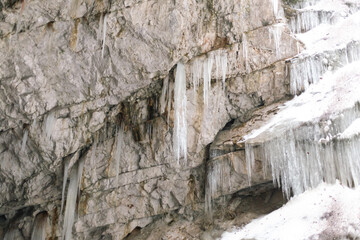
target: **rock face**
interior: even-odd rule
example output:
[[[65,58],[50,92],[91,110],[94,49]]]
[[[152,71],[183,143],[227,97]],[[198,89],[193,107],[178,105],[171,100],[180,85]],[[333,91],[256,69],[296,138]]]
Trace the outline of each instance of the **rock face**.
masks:
[[[36,0],[20,1],[0,0],[0,7],[0,193],[0,238],[30,239],[33,227],[40,225],[34,220],[47,217],[46,239],[61,238],[63,225],[62,188],[69,189],[65,174],[71,175],[79,161],[84,162],[76,208],[75,224],[72,233],[73,239],[122,239],[135,229],[142,228],[159,218],[175,211],[204,212],[205,188],[210,171],[218,166],[235,170],[221,191],[212,192],[209,199],[231,194],[248,187],[246,166],[232,164],[234,158],[244,159],[244,153],[231,151],[216,153],[213,141],[220,130],[236,118],[239,123],[248,121],[255,109],[286,99],[290,94],[290,84],[284,61],[297,54],[299,46],[282,19],[283,13],[281,2],[275,9],[271,0],[157,1],[148,0],[128,1],[42,1]],[[169,78],[169,86],[173,85],[175,66],[180,61],[184,63],[187,76],[187,130],[188,160],[178,162],[173,151],[174,104],[168,93],[166,110],[162,111],[161,95],[163,80]],[[203,98],[204,86],[202,82],[195,92],[191,79],[195,64],[214,58],[219,51],[227,56],[225,91],[214,63],[207,106]],[[255,175],[254,182],[261,183],[270,179]]]

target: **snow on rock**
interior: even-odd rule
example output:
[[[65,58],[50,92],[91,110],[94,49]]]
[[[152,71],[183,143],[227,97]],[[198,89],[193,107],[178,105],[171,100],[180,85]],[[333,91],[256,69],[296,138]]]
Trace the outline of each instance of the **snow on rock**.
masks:
[[[221,240],[238,240],[242,239],[271,240],[286,240],[290,239],[294,240],[317,239],[343,239],[347,237],[346,239],[353,239],[360,236],[360,189],[351,189],[343,186],[338,183],[331,185],[323,183],[316,188],[305,192],[302,194],[292,198],[285,206],[265,216],[253,221],[241,229],[235,229],[232,231],[226,232],[222,235]]]
[[[246,152],[246,159],[249,173],[254,168],[255,158],[260,156],[264,161],[264,171],[271,170],[274,183],[282,187],[285,195],[289,197],[293,194],[299,194],[310,188],[316,187],[322,181],[333,183],[338,178],[343,184],[359,186],[360,180],[360,165],[358,160],[360,143],[358,139],[348,142],[338,138],[354,120],[360,117],[359,103],[360,99],[360,74],[359,61],[345,67],[333,74],[329,73],[319,83],[311,85],[303,94],[286,103],[278,113],[263,126],[244,137]]]

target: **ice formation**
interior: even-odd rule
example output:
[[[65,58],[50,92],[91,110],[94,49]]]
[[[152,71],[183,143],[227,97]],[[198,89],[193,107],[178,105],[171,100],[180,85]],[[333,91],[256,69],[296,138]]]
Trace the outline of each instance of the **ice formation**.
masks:
[[[170,124],[170,115],[172,103],[172,97],[174,89],[174,84],[173,82],[169,82],[168,94],[167,111],[168,111],[167,118],[168,128]]]
[[[221,51],[216,51],[215,56],[215,75],[216,79],[220,79],[221,78],[220,71],[222,59],[221,58]]]
[[[332,12],[324,11],[306,10],[308,11],[304,11],[298,12],[295,16],[290,19],[290,27],[292,32],[295,33],[302,33],[310,30],[323,23],[328,24],[334,22]]]
[[[51,112],[51,114],[50,112],[46,118],[45,125],[45,130],[46,136],[50,139],[52,135],[54,127],[55,127],[56,120],[55,116],[55,112]]]
[[[226,52],[224,52],[221,57],[221,65],[222,81],[223,88],[225,91],[225,84],[227,69],[227,56]]]
[[[342,132],[345,136],[356,127],[352,127],[348,130],[352,123],[357,124],[356,120],[360,117],[359,92],[360,71],[359,66],[360,62],[355,62],[342,68],[333,74],[329,73],[325,75],[323,80],[311,86],[301,95],[290,101],[266,124],[245,137],[246,143],[246,159],[249,171],[254,165],[254,160],[257,155],[264,161],[264,169],[270,168],[272,172],[274,183],[282,187],[285,195],[289,197],[292,193],[298,194],[310,188],[315,187],[322,181],[333,182],[337,179],[349,186],[357,186],[360,182],[360,164],[358,160],[360,153],[360,140],[356,134],[350,141],[341,138]]]
[[[124,127],[123,122],[117,130],[116,139],[116,145],[114,161],[115,175],[115,183],[118,184],[118,179],[120,168],[120,164],[122,156],[123,145],[124,137]]]
[[[279,4],[279,0],[272,0],[273,8],[274,15],[277,17],[278,13],[279,9],[278,11]]]
[[[46,238],[46,230],[48,223],[48,214],[45,212],[41,212],[43,213],[40,213],[36,216],[32,232],[31,239],[32,240],[45,240]]]
[[[283,207],[265,216],[253,221],[241,229],[237,228],[223,234],[221,240],[247,239],[268,240],[286,240],[290,239],[294,240],[313,239],[358,239],[360,236],[360,220],[358,216],[360,215],[359,207],[360,197],[360,189],[350,189],[340,185],[339,183],[332,185],[322,183],[315,189],[306,192],[293,198]]]
[[[355,61],[360,60],[360,12],[359,12],[337,21],[335,25],[323,24],[303,34],[297,34],[297,37],[305,44],[306,50],[294,58],[289,61],[290,67],[290,90],[292,94],[297,94],[307,89],[310,84],[318,82],[321,79],[325,72],[335,70]],[[349,11],[347,6],[345,4],[341,3],[341,6]],[[315,4],[312,8],[319,6]],[[337,0],[335,3],[340,4]],[[319,7],[315,9],[319,10]],[[317,24],[311,24],[315,26]]]
[[[26,145],[28,137],[28,130],[25,130],[24,133],[22,141],[21,150],[19,151],[24,152]]]
[[[208,164],[207,171],[207,176],[205,190],[205,213],[206,213],[208,217],[212,218],[212,199],[220,188],[219,186],[225,181],[224,177],[224,173],[223,164],[218,164],[214,162],[212,162]]]
[[[194,92],[194,96],[196,96],[197,90],[199,86],[200,80],[201,78],[202,68],[200,60],[196,59],[195,59],[192,65],[191,73],[192,73],[193,88]]]
[[[242,36],[242,44],[243,54],[243,58],[245,62],[245,68],[247,73],[251,72],[250,71],[250,69],[248,59],[248,45],[247,38],[245,33],[243,33]]]
[[[281,39],[283,28],[283,24],[275,24],[271,29],[273,40],[274,40],[275,48],[276,57],[279,58],[280,54],[280,45]]]
[[[204,105],[205,109],[207,108],[208,104],[209,95],[209,91],[211,90],[212,69],[213,65],[213,55],[214,54],[210,53],[207,59],[204,60],[203,69],[203,93]]]
[[[60,212],[61,214],[63,209],[65,198],[64,198],[65,196],[65,192],[67,180],[68,179],[69,165],[70,161],[69,160],[65,160],[64,163],[64,168],[63,179],[62,196],[61,208]]]
[[[101,55],[103,59],[104,56],[104,52],[106,39],[107,25],[107,16],[105,13],[103,20],[103,37],[102,48]]]
[[[84,161],[83,159],[79,159],[79,161],[72,167],[70,175],[70,182],[68,187],[65,210],[63,227],[62,238],[60,239],[66,240],[70,240],[72,237],[72,228],[75,220],[76,208],[77,197],[79,193],[83,169],[84,165]]]
[[[92,170],[91,177],[91,178],[94,182],[96,179],[96,154],[98,138],[96,136],[95,139],[93,143],[92,152],[91,151],[90,165]]]
[[[17,235],[17,233],[16,229],[9,229],[5,234],[3,237],[3,240],[12,240],[16,239]]]
[[[174,140],[173,138],[174,146],[174,150],[179,164],[180,157],[183,157],[185,162],[187,161],[187,132],[186,109],[187,105],[186,88],[186,78],[185,67],[180,61],[177,65],[174,90],[174,109],[175,113],[174,118]],[[207,72],[206,69],[204,69],[204,72]],[[205,85],[205,80],[204,83]]]
[[[166,107],[167,107],[166,96],[169,96],[169,78],[167,77],[165,77],[163,81],[162,94],[161,92],[160,101],[160,112],[161,114],[165,113]]]

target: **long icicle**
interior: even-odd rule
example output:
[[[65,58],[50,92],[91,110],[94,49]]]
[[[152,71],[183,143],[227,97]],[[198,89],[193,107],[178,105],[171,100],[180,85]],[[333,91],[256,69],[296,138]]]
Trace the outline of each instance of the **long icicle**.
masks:
[[[69,187],[68,188],[66,203],[64,218],[62,237],[62,240],[71,240],[72,236],[72,228],[74,223],[76,210],[76,205],[77,197],[79,194],[80,186],[82,175],[84,163],[84,159],[80,159],[71,170]]]
[[[107,25],[107,15],[105,14],[103,22],[103,37],[102,50],[101,55],[103,59],[104,56],[104,52],[106,39]]]
[[[183,157],[186,164],[187,160],[187,133],[186,110],[187,101],[186,92],[186,77],[185,68],[182,63],[178,63],[177,65],[175,81],[174,94],[175,104],[174,102],[175,107],[174,108],[175,112],[174,137],[174,141],[173,139],[178,164],[181,157]]]
[[[221,64],[222,76],[222,80],[223,90],[225,90],[225,84],[227,69],[228,60],[227,59],[227,54],[228,53],[224,52],[221,58]]]
[[[64,203],[65,190],[68,176],[69,166],[70,161],[69,160],[65,160],[64,165],[64,172],[63,183],[62,194],[62,198],[60,214],[61,214],[63,209]]]

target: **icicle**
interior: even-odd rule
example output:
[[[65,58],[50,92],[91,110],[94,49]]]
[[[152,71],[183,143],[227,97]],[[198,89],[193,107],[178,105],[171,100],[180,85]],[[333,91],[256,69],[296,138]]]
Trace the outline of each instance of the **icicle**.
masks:
[[[216,79],[220,79],[222,75],[220,75],[220,68],[222,63],[221,60],[222,60],[221,57],[221,51],[217,51],[215,54],[215,67],[216,65],[215,69],[216,69],[215,73],[215,77]]]
[[[213,55],[211,54],[209,54],[208,58],[204,61],[203,72],[203,85],[204,91],[203,89],[204,103],[206,109],[208,105],[209,92],[211,89],[211,81],[212,75],[211,77],[213,62]]]
[[[186,110],[187,105],[186,88],[186,77],[185,68],[182,63],[178,63],[177,65],[175,81],[174,94],[174,108],[175,112],[174,121],[175,121],[174,128],[174,133],[173,137],[174,147],[177,159],[179,164],[180,157],[183,157],[186,164],[187,160],[187,133]]]
[[[329,24],[333,23],[332,19],[334,16],[332,12],[320,11],[311,10],[307,10],[305,11],[299,11],[296,16],[291,18],[290,20],[290,24],[291,30],[293,33],[302,33],[310,30],[316,27],[321,24],[326,23],[324,24]]]
[[[71,240],[72,236],[72,228],[74,223],[76,211],[76,204],[81,182],[82,174],[83,170],[84,162],[83,160],[79,160],[77,164],[74,165],[71,171],[70,177],[70,181],[68,189],[66,203],[63,228],[62,237],[63,240]]]
[[[169,92],[169,80],[168,76],[164,78],[163,83],[162,91],[160,99],[160,114],[163,114],[165,112],[167,104],[166,103],[166,95],[169,95],[168,90]]]
[[[45,240],[46,238],[46,229],[48,225],[48,215],[46,212],[42,212],[37,215],[35,219],[32,233],[31,240]]]
[[[255,164],[255,160],[253,147],[249,144],[246,143],[245,145],[246,161],[247,170],[249,186],[251,185],[251,178],[252,174],[251,174]]]
[[[97,33],[97,37],[98,41],[101,41],[102,39],[103,27],[104,23],[103,25],[104,22],[103,17],[104,19],[103,14],[101,14],[99,22],[99,28]]]
[[[208,82],[209,90],[211,89],[211,85],[212,73],[212,69],[214,61],[214,57],[213,53],[209,53],[208,56],[208,62],[207,66],[208,76],[207,74],[208,78],[207,80]]]
[[[199,82],[201,77],[201,64],[199,60],[197,59],[193,62],[192,69],[192,76],[193,84],[194,96],[196,96],[196,93],[199,86]]]
[[[98,139],[97,135],[96,135],[93,145],[91,155],[90,163],[92,171],[92,178],[91,176],[92,181],[95,181],[97,179],[96,176],[96,161],[95,161],[97,146]]]
[[[245,68],[247,73],[251,72],[250,71],[250,69],[248,59],[248,47],[247,38],[245,33],[243,33],[242,36],[242,43],[243,53],[243,57],[245,61]]]
[[[64,168],[63,181],[62,196],[61,200],[62,199],[61,206],[60,215],[62,212],[64,204],[65,190],[68,177],[69,165],[70,161],[66,160],[64,162]]]
[[[214,190],[213,191],[214,185],[214,180],[215,178],[213,176],[214,171],[211,167],[210,164],[208,167],[205,191],[205,212],[207,216],[211,219],[213,218],[212,211],[212,198]]]
[[[273,11],[276,18],[278,15],[278,11],[279,1],[277,0],[272,0],[273,7]]]
[[[28,135],[28,130],[25,130],[24,133],[22,141],[21,150],[21,152],[24,152],[26,146]]]
[[[17,237],[18,230],[14,229],[9,229],[5,234],[3,237],[3,240],[13,240],[17,239],[18,235]]]
[[[271,29],[272,34],[274,39],[275,47],[276,58],[278,58],[282,55],[280,53],[280,46],[282,31],[282,25],[278,24],[276,25],[274,25]]]
[[[121,160],[122,156],[124,133],[124,127],[123,122],[117,130],[116,146],[115,157],[115,176],[115,180],[116,184],[118,184],[118,180],[120,165]]]
[[[167,117],[168,129],[170,125],[170,116],[172,101],[172,96],[174,88],[174,84],[173,82],[169,82],[168,98],[168,103],[167,110],[168,112]]]
[[[45,130],[46,136],[50,139],[51,139],[51,135],[52,135],[56,120],[55,118],[55,114],[56,113],[53,112],[49,113],[46,119],[45,124]]]
[[[221,60],[221,64],[222,76],[222,80],[223,90],[225,90],[225,84],[227,69],[227,54],[225,51],[222,55]]]
[[[32,123],[30,128],[34,130],[35,127],[37,122],[36,119],[35,117]]]
[[[18,32],[20,31],[22,22],[22,18],[23,14],[26,4],[26,0],[22,0],[22,2],[19,16],[16,26],[16,34],[15,32],[16,39],[18,36]]]
[[[107,15],[105,14],[103,22],[103,37],[102,50],[101,55],[103,59],[104,56],[104,52],[106,39],[107,25]]]

